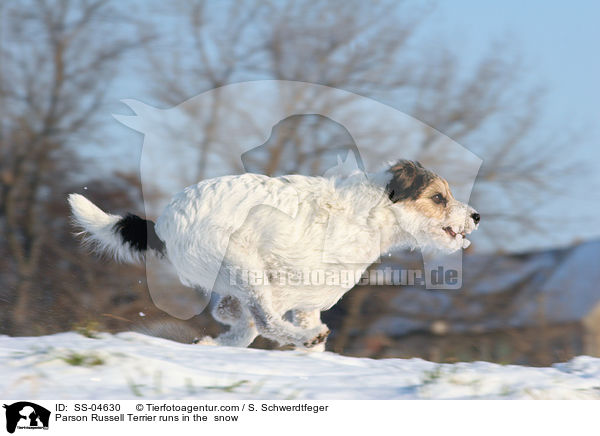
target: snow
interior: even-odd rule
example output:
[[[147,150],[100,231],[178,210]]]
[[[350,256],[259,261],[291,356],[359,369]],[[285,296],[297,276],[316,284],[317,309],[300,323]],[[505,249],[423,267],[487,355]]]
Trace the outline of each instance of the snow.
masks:
[[[0,337],[0,398],[52,399],[190,399],[194,398],[209,399],[600,399],[600,359],[584,356],[545,368],[506,366],[484,362],[439,364],[417,359],[374,359],[346,357],[331,353],[309,353],[298,351],[272,351],[183,344],[135,333],[126,332],[114,335],[101,333],[97,338],[88,338],[75,333],[64,333],[39,337]]]

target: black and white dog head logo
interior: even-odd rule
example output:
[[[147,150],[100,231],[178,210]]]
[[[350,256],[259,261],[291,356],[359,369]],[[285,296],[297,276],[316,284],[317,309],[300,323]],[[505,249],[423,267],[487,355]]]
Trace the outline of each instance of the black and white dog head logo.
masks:
[[[6,428],[9,433],[14,433],[17,428],[22,429],[36,429],[40,428],[47,429],[49,424],[50,411],[34,403],[23,401],[3,406],[6,410]]]

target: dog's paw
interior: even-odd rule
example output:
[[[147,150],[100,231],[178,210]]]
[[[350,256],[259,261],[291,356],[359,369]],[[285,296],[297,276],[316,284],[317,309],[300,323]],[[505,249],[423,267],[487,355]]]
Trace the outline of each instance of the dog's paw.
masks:
[[[216,341],[212,337],[208,336],[205,336],[201,338],[193,338],[195,339],[191,342],[194,344],[203,345],[217,345]]]
[[[315,352],[317,353],[326,351],[326,345],[324,341],[320,343],[310,347],[300,346],[295,346],[294,345],[293,350],[298,351],[308,352],[312,353]]]
[[[312,348],[320,344],[324,343],[330,333],[331,333],[329,329],[324,330],[326,331],[322,331],[315,336],[309,340],[303,343],[303,346],[307,348]]]

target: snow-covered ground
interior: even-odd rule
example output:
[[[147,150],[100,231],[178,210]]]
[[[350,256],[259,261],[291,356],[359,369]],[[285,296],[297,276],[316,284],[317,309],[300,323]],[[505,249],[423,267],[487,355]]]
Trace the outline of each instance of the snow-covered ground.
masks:
[[[131,399],[135,398],[174,399],[478,399],[600,399],[600,359],[584,356],[547,368],[505,366],[483,362],[448,364],[438,364],[417,359],[391,359],[379,360],[345,357],[330,353],[308,353],[296,351],[269,351],[182,344],[135,333],[101,334],[96,340],[74,333],[64,333],[49,336],[20,338],[0,337],[0,398],[55,399]]]

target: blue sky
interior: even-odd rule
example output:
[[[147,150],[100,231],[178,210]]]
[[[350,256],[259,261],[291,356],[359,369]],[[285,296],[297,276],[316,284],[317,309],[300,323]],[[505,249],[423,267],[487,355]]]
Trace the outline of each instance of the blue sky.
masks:
[[[548,122],[552,125],[568,125],[595,130],[584,153],[598,158],[600,154],[598,126],[600,119],[600,86],[598,82],[600,75],[600,2],[592,1],[561,2],[557,1],[494,1],[454,0],[439,3],[426,25],[428,32],[443,34],[456,44],[464,48],[465,57],[475,57],[480,54],[495,40],[507,41],[520,52],[529,68],[532,82],[540,84],[545,87],[548,93],[546,109]]]
[[[595,168],[600,160],[600,108],[598,104],[600,100],[600,49],[600,2],[590,1],[565,2],[553,1],[490,1],[457,0],[439,2],[423,30],[423,36],[443,34],[446,41],[464,48],[464,62],[473,61],[486,50],[493,41],[506,41],[522,56],[528,69],[529,81],[544,87],[547,93],[542,116],[542,125],[554,131],[564,128],[584,131],[581,140],[565,152],[564,159],[573,159]],[[572,241],[597,237],[600,233],[598,194],[600,187],[600,170],[595,175],[580,178],[579,174],[565,182],[565,192],[569,193],[568,198],[551,206],[552,211],[564,217],[565,228],[557,228],[551,240],[540,238],[527,243],[532,248],[542,248],[554,245],[563,245]]]

